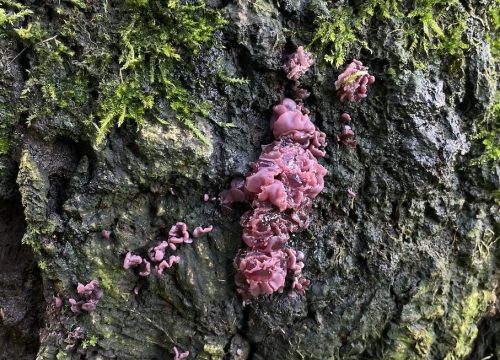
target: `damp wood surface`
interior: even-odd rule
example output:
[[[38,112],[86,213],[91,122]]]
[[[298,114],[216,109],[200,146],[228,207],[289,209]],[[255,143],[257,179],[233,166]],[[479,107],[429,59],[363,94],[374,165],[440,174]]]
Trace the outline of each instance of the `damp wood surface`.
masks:
[[[174,345],[194,359],[500,359],[498,284],[500,198],[499,161],[500,108],[497,97],[499,1],[420,0],[411,2],[384,0],[336,1],[312,0],[208,0],[204,1],[106,0],[0,0],[0,359],[171,359]],[[240,217],[250,206],[242,205],[226,210],[210,199],[229,187],[231,179],[247,174],[249,165],[274,138],[269,126],[273,106],[294,91],[281,66],[298,45],[312,53],[316,61],[299,82],[312,95],[304,102],[316,127],[327,134],[326,156],[319,161],[328,171],[323,192],[315,199],[310,228],[291,237],[289,245],[305,254],[303,274],[312,281],[303,297],[290,298],[286,293],[259,297],[243,303],[235,291],[233,259],[242,246]],[[158,277],[140,278],[121,266],[128,250],[143,255],[179,220],[190,228],[213,225],[213,231],[176,251],[181,261]],[[369,86],[367,98],[357,102],[339,102],[334,85],[338,75],[353,58],[362,60],[377,80]],[[98,279],[104,294],[95,311],[73,316],[67,299],[77,296],[76,285]],[[349,113],[358,144],[354,149],[338,143],[344,111]],[[56,309],[54,295],[61,298],[64,306]],[[112,231],[109,240],[103,237],[102,230]]]

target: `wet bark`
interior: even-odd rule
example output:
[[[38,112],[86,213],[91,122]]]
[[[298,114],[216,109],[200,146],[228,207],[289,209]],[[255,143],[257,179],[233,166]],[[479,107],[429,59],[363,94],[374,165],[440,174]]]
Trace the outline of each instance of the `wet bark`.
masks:
[[[0,117],[9,120],[3,130],[10,146],[0,157],[0,358],[77,359],[170,359],[172,346],[189,351],[192,359],[462,359],[499,358],[497,301],[499,209],[493,194],[499,187],[499,165],[470,165],[482,149],[473,139],[476,123],[493,102],[496,88],[486,15],[489,4],[462,1],[465,13],[474,8],[476,17],[467,16],[467,50],[457,56],[430,50],[427,56],[415,49],[426,62],[417,66],[411,61],[416,55],[393,36],[407,19],[372,17],[359,33],[371,51],[354,42],[346,59],[360,58],[378,79],[370,88],[367,100],[342,104],[336,96],[333,83],[341,70],[327,63],[318,49],[316,64],[300,82],[312,95],[305,103],[316,125],[327,134],[329,146],[322,164],[328,169],[324,190],[315,202],[310,228],[291,239],[291,246],[305,253],[304,275],[312,281],[304,297],[290,298],[286,293],[256,298],[244,305],[235,292],[233,258],[242,245],[239,218],[248,205],[223,210],[216,201],[202,201],[205,193],[215,198],[234,177],[245,174],[260,152],[260,146],[273,140],[268,124],[273,104],[294,92],[280,65],[296,46],[309,44],[318,25],[312,21],[338,4],[326,1],[207,1],[208,6],[228,20],[194,56],[185,55],[174,76],[196,98],[211,105],[206,116],[194,115],[194,126],[203,134],[206,144],[174,114],[171,99],[156,95],[152,109],[141,115],[142,126],[130,119],[110,130],[102,144],[95,143],[108,80],[126,81],[130,68],[123,70],[123,35],[120,21],[131,12],[122,1],[94,2],[64,1],[24,2],[33,12],[5,29],[0,38],[0,63],[5,76],[0,81]],[[191,229],[212,224],[215,231],[178,250],[181,262],[160,277],[141,278],[121,267],[128,250],[144,256],[176,221],[185,221]],[[94,312],[73,315],[67,301],[76,295],[76,284],[98,278],[105,294]],[[354,149],[337,144],[342,112],[349,112],[359,145]],[[45,30],[43,39],[32,42],[19,38],[13,27],[26,29],[30,23]],[[140,93],[149,94],[154,86],[141,78]],[[346,194],[348,187],[357,193],[354,203]],[[64,306],[57,309],[53,299],[58,294]],[[358,11],[357,1],[341,3]],[[61,51],[61,43],[70,48],[72,56]],[[103,229],[112,231],[110,239],[102,238]],[[54,85],[56,101],[52,96],[47,84]],[[157,22],[165,21],[161,14],[153,14]],[[60,51],[62,61],[49,57]],[[148,54],[140,60],[149,67]],[[455,26],[444,18],[441,25]],[[138,9],[142,17],[148,10]]]

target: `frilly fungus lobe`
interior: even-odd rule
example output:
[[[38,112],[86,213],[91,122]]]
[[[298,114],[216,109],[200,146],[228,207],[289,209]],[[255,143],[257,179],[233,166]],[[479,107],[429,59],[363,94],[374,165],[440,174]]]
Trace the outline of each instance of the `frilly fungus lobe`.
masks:
[[[251,171],[242,179],[232,182],[231,189],[220,194],[223,205],[238,201],[251,201],[253,209],[245,213],[240,220],[243,230],[243,240],[248,247],[239,252],[234,263],[237,273],[235,278],[238,292],[244,300],[284,290],[288,273],[291,281],[291,288],[295,293],[304,294],[304,287],[310,283],[301,276],[303,254],[285,246],[291,234],[307,227],[309,223],[308,215],[312,205],[312,201],[324,187],[323,179],[327,172],[325,168],[317,162],[317,157],[325,156],[326,136],[323,132],[318,131],[303,108],[298,106],[293,100],[286,98],[274,107],[271,122],[271,128],[276,139],[273,143],[262,147],[262,152],[258,160],[250,164]]]
[[[375,82],[375,77],[368,73],[368,67],[363,66],[361,61],[354,59],[340,75],[335,83],[335,87],[337,91],[337,94],[342,102],[346,99],[349,101],[355,101],[363,99],[367,96],[367,85]]]
[[[301,45],[293,54],[289,55],[288,59],[283,67],[288,79],[293,80],[297,80],[305,74],[305,73],[314,62],[313,58],[311,53],[305,51]]]

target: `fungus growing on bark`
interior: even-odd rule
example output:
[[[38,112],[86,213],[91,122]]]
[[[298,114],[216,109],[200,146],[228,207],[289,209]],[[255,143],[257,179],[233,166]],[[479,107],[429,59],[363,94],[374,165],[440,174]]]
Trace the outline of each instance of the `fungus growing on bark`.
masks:
[[[237,273],[235,277],[238,292],[244,300],[259,296],[283,291],[288,275],[292,283],[291,292],[304,294],[304,288],[310,282],[301,276],[303,253],[284,247],[291,234],[308,226],[309,222],[308,216],[314,199],[324,187],[323,179],[327,172],[325,168],[319,164],[317,158],[325,155],[326,135],[318,131],[302,107],[298,107],[293,100],[286,98],[273,108],[271,127],[276,140],[271,144],[263,146],[259,159],[249,165],[251,169],[246,178],[233,183],[231,188],[241,192],[241,197],[251,201],[253,210],[248,211],[240,218],[243,229],[243,240],[248,247],[239,251],[234,263]]]
[[[158,245],[154,247],[149,249],[148,252],[150,260],[154,262],[158,262],[162,261],[165,255],[165,251],[168,246],[169,248],[169,245],[167,241],[163,241],[158,244]]]
[[[149,276],[149,275],[151,272],[151,266],[150,262],[145,259],[143,259],[141,264],[139,265],[138,274],[139,276],[144,277]]]
[[[160,262],[160,264],[156,267],[156,271],[157,275],[162,275],[163,271],[167,268],[173,267],[171,266],[176,263],[178,264],[180,260],[180,257],[178,256],[172,256],[174,255],[170,256],[169,257],[168,261],[164,260]]]
[[[187,358],[189,355],[189,351],[184,352],[180,352],[175,346],[172,349],[172,350],[174,353],[174,360],[181,360]]]
[[[101,234],[104,239],[108,240],[110,239],[111,231],[107,230],[102,230]]]
[[[225,206],[229,206],[234,203],[238,202],[242,202],[246,201],[246,196],[244,192],[245,179],[241,177],[237,177],[231,181],[230,189],[222,191],[220,194],[221,205]]]
[[[289,56],[286,62],[283,67],[288,79],[293,80],[297,80],[304,75],[307,70],[313,65],[314,61],[311,53],[304,51],[303,46],[299,46],[296,51]]]
[[[341,133],[338,137],[338,141],[343,144],[348,146],[355,147],[356,147],[357,143],[357,141],[353,139],[353,138],[355,134],[350,125],[344,125]]]
[[[210,226],[204,228],[199,226],[194,229],[193,234],[194,238],[196,238],[201,237],[201,236],[210,232],[213,230],[213,226],[212,225],[208,225]]]
[[[176,224],[172,226],[169,232],[168,243],[169,247],[173,250],[175,251],[176,250],[176,246],[180,244],[184,243],[188,244],[193,242],[192,241],[187,230],[187,226],[185,223],[181,222],[177,222]]]
[[[134,255],[130,252],[128,252],[125,257],[123,265],[123,268],[126,269],[134,268],[141,264],[143,259],[140,256]]]
[[[341,119],[344,124],[348,124],[351,120],[351,116],[347,113],[344,113],[341,115]]]
[[[355,101],[363,99],[367,96],[367,85],[375,82],[375,77],[368,73],[368,67],[363,66],[361,61],[354,59],[340,75],[335,83],[335,87],[337,91],[337,94],[342,102],[346,99],[349,101]]]
[[[164,270],[171,267],[174,263],[179,263],[181,257],[177,256],[171,255],[165,260],[167,250],[174,251],[177,249],[177,245],[184,243],[192,243],[192,239],[190,239],[186,223],[178,222],[171,227],[168,233],[168,239],[160,242],[155,246],[149,248],[147,254],[148,260],[140,256],[128,252],[125,257],[123,265],[123,269],[136,269],[136,274],[142,277],[150,276],[152,267],[153,265],[156,275],[162,275]],[[194,232],[194,237],[198,237],[213,230],[211,225],[205,228],[197,227]]]
[[[103,294],[102,290],[100,290],[99,283],[97,280],[91,280],[88,284],[84,285],[82,283],[78,283],[77,288],[77,292],[80,298],[78,301],[72,298],[68,299],[73,313],[79,313],[83,310],[89,312],[95,310],[97,305]]]
[[[243,240],[248,247],[255,249],[263,250],[269,252],[280,249],[284,246],[289,239],[289,232],[294,232],[298,226],[294,226],[293,221],[272,207],[258,207],[243,214],[240,223],[243,228]]]
[[[235,279],[238,292],[244,300],[266,294],[271,294],[274,292],[282,292],[285,284],[285,280],[287,272],[287,263],[286,254],[281,250],[268,253],[262,251],[249,249],[242,249],[238,254],[235,260],[235,265],[237,272]]]
[[[58,293],[58,295],[54,296],[53,297],[54,304],[56,308],[61,308],[63,303],[62,304],[62,300],[61,298]]]
[[[149,275],[151,271],[151,267],[150,262],[137,255],[134,255],[130,252],[128,252],[125,257],[123,267],[125,269],[138,268],[138,275],[144,277]]]

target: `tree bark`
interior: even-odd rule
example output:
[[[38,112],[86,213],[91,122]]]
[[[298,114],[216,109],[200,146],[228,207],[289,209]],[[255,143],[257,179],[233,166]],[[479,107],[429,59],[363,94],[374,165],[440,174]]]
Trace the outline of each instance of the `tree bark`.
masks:
[[[481,119],[496,99],[495,60],[491,53],[489,15],[496,5],[485,1],[391,3],[387,1],[247,0],[192,2],[141,0],[4,1],[0,1],[0,199],[0,357],[7,359],[172,359],[174,345],[197,359],[461,359],[500,358],[497,291],[499,248],[499,168],[497,163],[470,164],[481,154],[482,146],[473,138]],[[312,94],[304,101],[316,126],[328,135],[327,156],[319,162],[328,169],[323,192],[315,200],[309,228],[290,239],[290,245],[305,253],[304,275],[312,281],[304,296],[291,297],[285,292],[242,302],[235,289],[233,260],[242,244],[239,220],[247,205],[224,208],[215,199],[231,180],[248,172],[248,164],[257,158],[263,145],[273,141],[269,125],[272,106],[285,96],[293,96],[293,85],[281,67],[287,55],[303,44],[314,54],[316,62],[299,83]],[[179,220],[190,227],[214,225],[214,231],[175,251],[181,260],[161,276],[140,277],[122,266],[127,251],[146,256],[148,248],[165,238],[165,232]],[[364,101],[339,102],[333,82],[353,57],[362,60],[376,78]],[[77,297],[76,285],[98,279],[104,294],[95,311],[73,315],[68,300]],[[358,147],[352,149],[337,142],[343,111],[351,114]],[[320,31],[322,24],[337,35],[332,42]],[[328,62],[329,54],[338,58],[345,51],[341,67]],[[342,30],[334,25],[336,20],[353,27]],[[353,201],[347,194],[347,188],[357,193]],[[102,230],[112,231],[109,240],[102,236]],[[57,308],[54,297],[62,299],[63,307]]]

